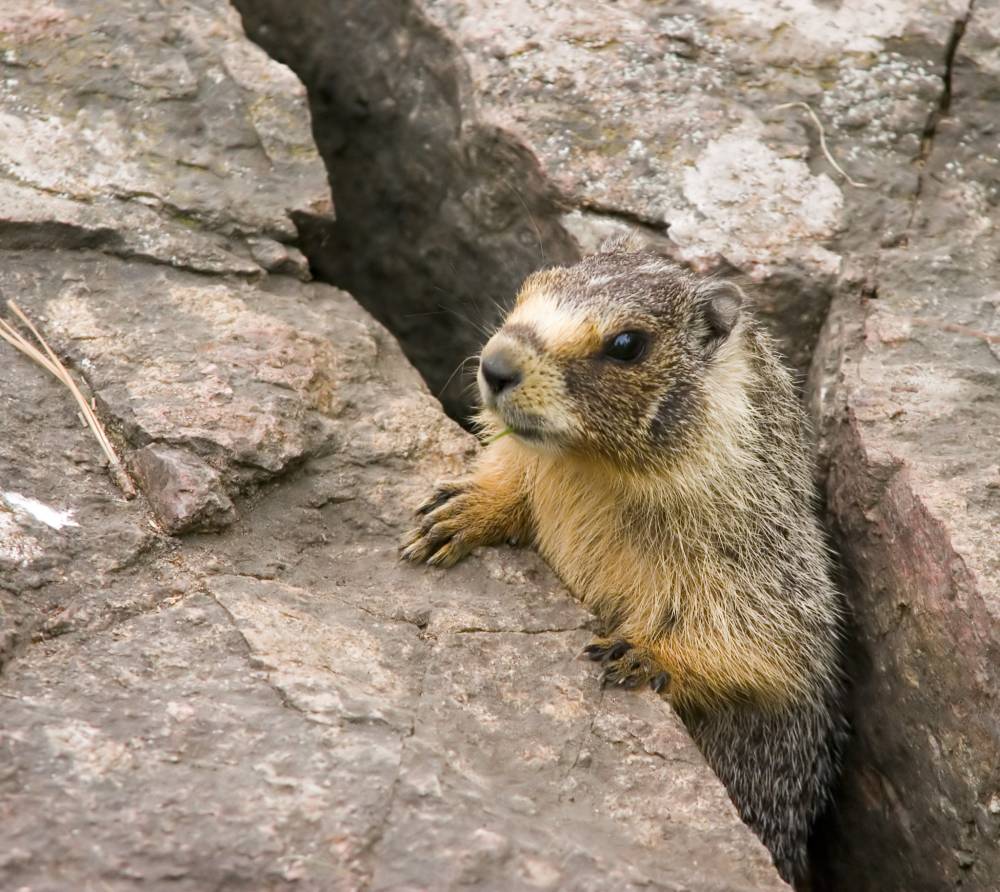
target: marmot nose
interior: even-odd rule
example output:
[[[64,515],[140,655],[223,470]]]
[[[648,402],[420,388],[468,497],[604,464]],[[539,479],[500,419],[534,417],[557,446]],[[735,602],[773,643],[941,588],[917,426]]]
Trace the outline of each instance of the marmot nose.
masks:
[[[502,350],[483,355],[481,361],[480,368],[483,378],[493,395],[498,396],[505,390],[512,388],[520,382],[522,375],[515,363]]]

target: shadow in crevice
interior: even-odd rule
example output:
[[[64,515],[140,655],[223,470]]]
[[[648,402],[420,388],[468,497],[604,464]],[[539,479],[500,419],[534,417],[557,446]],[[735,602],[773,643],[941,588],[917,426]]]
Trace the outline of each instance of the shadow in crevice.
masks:
[[[302,244],[317,278],[349,290],[369,312],[389,328],[452,416],[462,420],[470,410],[469,378],[458,369],[461,361],[475,353],[526,275],[544,265],[575,262],[578,248],[558,222],[563,209],[530,151],[505,132],[477,120],[462,99],[468,92],[468,73],[457,47],[406,0],[355,0],[334,4],[320,0],[290,3],[273,0],[235,0],[248,34],[272,56],[292,68],[307,87],[316,141],[328,169],[336,210],[336,223],[301,216],[298,220]]]

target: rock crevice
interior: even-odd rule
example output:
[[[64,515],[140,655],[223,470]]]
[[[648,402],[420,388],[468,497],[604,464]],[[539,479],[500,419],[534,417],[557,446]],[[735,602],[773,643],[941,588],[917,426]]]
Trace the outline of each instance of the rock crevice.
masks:
[[[921,144],[921,160],[925,161],[933,150],[936,131],[941,118],[949,114],[951,104],[955,61],[959,46],[974,11],[975,0],[969,0],[968,6],[961,17],[954,20],[945,49],[941,94],[937,106],[932,109],[925,126]]]

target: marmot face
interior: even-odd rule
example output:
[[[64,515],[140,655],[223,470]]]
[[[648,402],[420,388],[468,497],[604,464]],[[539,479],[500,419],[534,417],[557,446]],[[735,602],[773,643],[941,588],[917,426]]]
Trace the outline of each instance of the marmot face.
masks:
[[[528,277],[508,318],[482,351],[478,379],[483,407],[481,419],[490,429],[509,429],[524,442],[541,448],[599,456],[627,466],[640,466],[653,459],[679,453],[690,441],[704,407],[703,386],[721,347],[737,322],[740,304],[738,289],[726,283],[702,283],[669,261],[618,242],[571,268],[555,268]]]

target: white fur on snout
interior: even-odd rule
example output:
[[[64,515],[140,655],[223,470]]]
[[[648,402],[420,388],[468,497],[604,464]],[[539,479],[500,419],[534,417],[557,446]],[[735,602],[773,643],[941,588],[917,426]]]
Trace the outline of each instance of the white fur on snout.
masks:
[[[482,353],[484,357],[495,351],[501,350],[513,359],[522,377],[518,384],[495,395],[486,383],[480,366],[477,378],[483,405],[497,413],[506,425],[515,428],[531,423],[542,423],[545,432],[555,435],[567,435],[578,429],[578,421],[568,409],[569,399],[562,373],[553,359],[536,351],[531,345],[520,339],[508,335],[501,329],[487,344]],[[518,324],[528,324],[517,319]]]
[[[494,397],[484,378],[481,366],[477,369],[477,385],[479,390],[480,400],[481,404],[486,407],[492,408],[494,404]]]

